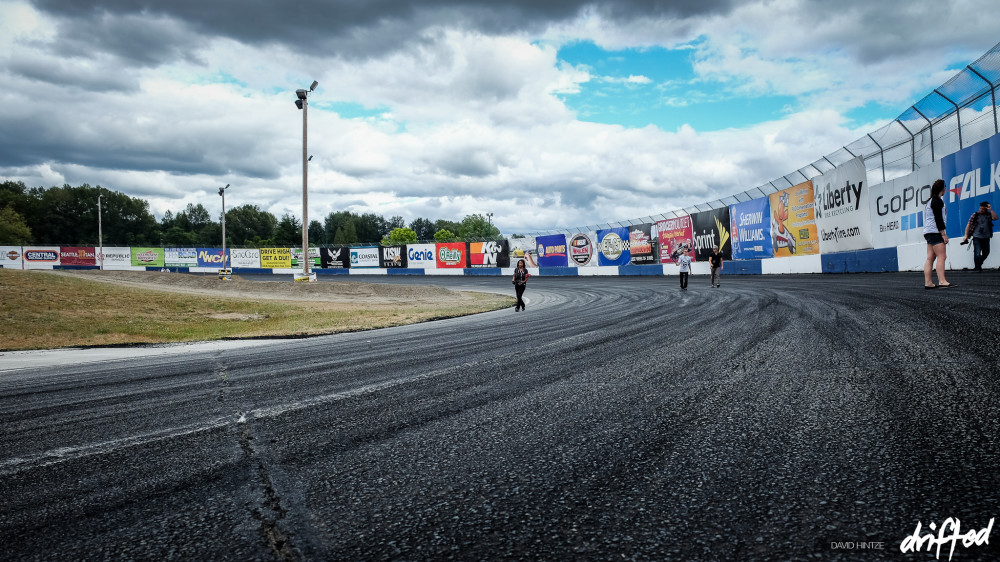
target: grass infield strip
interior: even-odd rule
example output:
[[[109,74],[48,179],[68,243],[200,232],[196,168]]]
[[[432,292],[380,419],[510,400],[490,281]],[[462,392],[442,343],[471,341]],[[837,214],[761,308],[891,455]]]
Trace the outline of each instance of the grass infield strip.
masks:
[[[0,269],[0,351],[218,340],[218,339],[315,335],[389,327],[496,310],[514,305],[511,297],[496,294],[452,291],[438,287],[401,287],[401,298],[386,293],[394,288],[381,287],[375,292],[358,289],[361,284],[337,283],[310,284],[310,291],[296,295],[294,289],[276,296],[269,283],[292,287],[292,282],[252,282],[236,278],[231,282],[185,274],[140,273],[128,277],[129,283],[123,284],[42,270],[30,271]],[[205,286],[231,289],[235,284],[245,291],[261,291],[261,297],[206,294]],[[152,281],[170,280],[175,287],[160,285],[141,286],[143,276]]]

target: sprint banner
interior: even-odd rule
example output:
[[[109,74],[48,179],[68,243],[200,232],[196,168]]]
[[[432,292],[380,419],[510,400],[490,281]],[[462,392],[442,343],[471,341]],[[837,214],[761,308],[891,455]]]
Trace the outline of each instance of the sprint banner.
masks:
[[[691,217],[697,261],[708,261],[715,247],[719,247],[719,252],[725,260],[732,259],[732,255],[730,239],[730,215],[728,206],[709,211],[694,213]]]

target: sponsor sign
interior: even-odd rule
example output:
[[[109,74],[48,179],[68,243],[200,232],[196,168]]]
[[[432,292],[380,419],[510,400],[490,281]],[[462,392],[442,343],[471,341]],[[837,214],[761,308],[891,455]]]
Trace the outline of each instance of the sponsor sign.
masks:
[[[509,240],[510,256],[510,261],[516,267],[517,260],[524,259],[527,267],[538,267],[536,239],[532,238],[523,237],[519,238],[513,238]]]
[[[738,260],[764,259],[773,257],[772,239],[770,232],[770,207],[768,198],[762,198],[735,204],[730,206],[730,226],[732,258]]]
[[[256,249],[229,249],[230,268],[251,268],[256,269],[261,267],[260,262],[260,250]]]
[[[688,253],[693,261],[697,261],[694,251],[694,234],[690,215],[676,218],[661,220],[656,223],[659,251],[659,258],[661,263],[675,263],[675,255],[679,255],[679,251],[683,246],[693,251]]]
[[[403,245],[394,245],[392,246],[385,246],[381,247],[379,252],[380,256],[379,263],[382,268],[407,268],[407,260],[406,247]]]
[[[198,248],[164,248],[164,263],[166,267],[194,267],[198,266]]]
[[[25,246],[23,249],[23,266],[26,270],[35,268],[42,269],[47,269],[60,264],[60,247],[57,246],[53,247]]]
[[[978,211],[980,203],[984,201],[989,202],[994,209],[1000,208],[1000,133],[940,159],[942,178],[945,182],[947,191],[944,200],[948,206],[946,222],[948,236],[956,238],[963,236],[970,217]]]
[[[467,248],[465,242],[458,242],[456,243],[440,243],[436,244],[436,260],[438,268],[465,268],[467,265]]]
[[[432,268],[436,268],[437,264],[436,259],[436,248],[434,244],[412,244],[406,246],[407,268],[420,268],[425,269]]]
[[[730,225],[730,215],[728,206],[719,209],[691,214],[692,227],[694,236],[694,250],[697,261],[708,261],[714,247],[718,246],[721,254],[725,260],[732,259]]]
[[[221,248],[198,248],[198,267],[210,267],[218,269],[225,267],[228,263],[228,257],[224,260]]]
[[[23,266],[23,262],[22,258],[23,254],[21,246],[0,246],[0,267],[11,269],[21,269]]]
[[[309,248],[309,267],[319,267],[320,263],[319,248]],[[302,267],[302,248],[292,248],[292,267]]]
[[[601,266],[615,266],[626,265],[630,263],[630,255],[628,246],[629,240],[628,228],[621,227],[619,228],[606,229],[597,231],[598,245],[598,264]]]
[[[629,226],[629,248],[631,263],[637,265],[642,265],[655,264],[659,262],[658,257],[655,252],[652,234],[652,223]]]
[[[379,268],[379,247],[364,247],[362,248],[349,248],[350,264],[351,268]]]
[[[164,267],[163,254],[163,248],[132,248],[132,266],[151,267]]]
[[[924,207],[930,198],[931,184],[942,177],[940,161],[935,161],[910,174],[872,187],[870,197],[871,201],[870,218],[872,228],[873,244],[875,248],[893,247],[907,244],[924,243],[923,232]],[[948,199],[946,191],[945,202]]]
[[[283,247],[285,248],[260,248],[260,264],[261,268],[281,269],[289,269],[292,267],[291,256],[291,248]]]
[[[769,201],[771,213],[771,234],[774,257],[786,257],[798,255],[813,255],[819,253],[819,245],[815,218],[814,193],[811,180],[769,195]]]
[[[332,269],[345,269],[349,268],[351,264],[350,259],[350,247],[327,247],[321,249],[321,267]]]
[[[478,242],[469,243],[468,258],[468,267],[472,268],[491,267],[497,267],[504,268],[510,266],[510,260],[508,244],[506,240],[498,240],[500,241]]]
[[[867,181],[867,172],[862,158],[857,157],[813,179],[814,195],[814,208],[821,253],[831,253],[872,248],[871,222],[869,204],[869,194],[870,188]]]
[[[97,262],[96,259],[96,251],[94,247],[61,247],[60,252],[60,261],[62,266],[95,266]]]
[[[103,267],[106,269],[129,269],[132,265],[132,249],[128,247],[103,247]],[[98,253],[97,260],[98,265],[101,265],[101,249],[99,247],[96,253]]]
[[[570,262],[574,265],[581,267],[595,264],[592,258],[595,252],[593,240],[597,238],[595,236],[582,233],[578,233],[570,237],[567,244],[568,255]]]
[[[565,234],[559,234],[536,237],[536,249],[538,260],[539,267],[564,267],[568,266],[567,251],[567,242]]]

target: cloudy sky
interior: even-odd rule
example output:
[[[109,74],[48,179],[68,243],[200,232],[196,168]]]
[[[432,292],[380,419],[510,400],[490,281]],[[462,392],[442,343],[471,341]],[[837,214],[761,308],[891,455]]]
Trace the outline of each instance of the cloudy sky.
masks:
[[[302,112],[294,107],[295,90],[320,82],[309,104],[309,219],[319,219],[336,210],[456,220],[472,213],[490,213],[505,233],[594,224],[670,211],[749,189],[802,167],[888,122],[1000,41],[996,0],[773,0],[767,1],[689,0],[662,1],[494,0],[302,0],[295,2],[228,0],[0,0],[0,179],[20,180],[31,186],[97,184],[148,200],[155,215],[200,202],[215,214],[222,209],[216,188],[228,183],[227,206],[251,203],[279,215],[302,213]]]

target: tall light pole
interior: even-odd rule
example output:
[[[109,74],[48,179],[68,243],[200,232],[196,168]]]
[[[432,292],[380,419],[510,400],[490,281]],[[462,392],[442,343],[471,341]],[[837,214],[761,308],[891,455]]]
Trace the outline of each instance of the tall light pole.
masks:
[[[488,223],[490,227],[490,236],[492,236],[492,219],[493,213],[491,212],[486,214],[486,215],[488,219]]]
[[[99,194],[98,199],[99,228],[99,262],[100,270],[103,271],[104,260],[103,247],[102,215],[102,200],[103,194]]]
[[[302,252],[303,268],[303,275],[308,282],[309,278],[308,229],[308,214],[307,210],[308,202],[307,188],[308,168],[307,129],[308,95],[314,91],[318,84],[314,79],[309,90],[301,89],[296,90],[297,99],[295,101],[296,106],[303,112],[303,139],[302,146],[303,168],[303,215],[302,232],[303,248]]]
[[[219,187],[219,194],[222,198],[222,266],[223,272],[220,272],[220,278],[227,279],[226,275],[227,265],[226,242],[226,221],[225,198],[225,192],[231,184],[228,184],[224,187]]]

